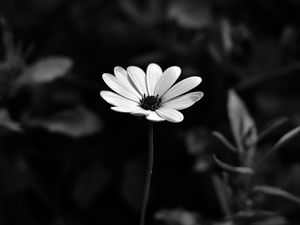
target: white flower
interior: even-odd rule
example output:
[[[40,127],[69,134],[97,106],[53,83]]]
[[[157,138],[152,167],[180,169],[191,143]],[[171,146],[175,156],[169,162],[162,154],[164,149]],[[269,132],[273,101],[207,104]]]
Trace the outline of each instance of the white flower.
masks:
[[[184,117],[182,113],[178,111],[189,107],[202,98],[204,93],[200,92],[192,92],[187,94],[183,94],[199,85],[202,81],[201,77],[193,76],[185,79],[172,86],[181,74],[181,70],[179,67],[175,66],[170,67],[163,72],[161,68],[156,64],[153,63],[148,65],[146,73],[141,68],[134,66],[127,67],[127,71],[121,67],[115,67],[114,72],[115,76],[107,73],[102,74],[103,81],[115,92],[107,91],[101,91],[100,94],[104,100],[113,105],[111,109],[118,112],[129,113],[135,115],[146,116],[147,119],[153,121],[162,121],[166,120],[172,122],[181,122]]]

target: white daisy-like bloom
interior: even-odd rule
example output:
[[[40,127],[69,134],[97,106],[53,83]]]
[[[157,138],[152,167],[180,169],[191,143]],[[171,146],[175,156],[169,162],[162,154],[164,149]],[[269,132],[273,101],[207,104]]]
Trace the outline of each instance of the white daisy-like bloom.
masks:
[[[115,92],[109,91],[101,91],[100,94],[105,101],[112,105],[111,109],[118,112],[127,113],[140,116],[145,116],[148,120],[157,122],[167,120],[167,121],[176,123],[181,122],[184,118],[183,114],[178,111],[188,108],[203,97],[203,92],[193,92],[184,94],[199,85],[202,80],[200,77],[196,76],[189,77],[181,81],[174,85],[174,84],[181,74],[181,69],[177,66],[173,66],[168,68],[163,72],[159,65],[152,63],[147,66],[146,74],[141,68],[134,66],[129,66],[126,70],[121,67],[114,67],[114,75],[106,73],[102,75],[104,82]]]

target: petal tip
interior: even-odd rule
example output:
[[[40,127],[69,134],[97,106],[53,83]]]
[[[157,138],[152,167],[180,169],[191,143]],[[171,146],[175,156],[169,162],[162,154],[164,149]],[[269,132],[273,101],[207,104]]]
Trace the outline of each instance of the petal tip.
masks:
[[[204,93],[203,92],[199,92],[200,100],[203,96],[204,98]]]
[[[170,122],[174,123],[178,123],[183,121],[184,117],[184,115],[182,113],[177,110],[169,108],[161,108],[156,111],[159,116]]]
[[[139,67],[135,66],[128,66],[127,69],[128,72],[133,70],[140,69]]]
[[[201,98],[205,95],[204,94],[203,92],[195,92],[193,96],[192,94],[192,96],[194,103],[195,103],[201,99],[203,99]]]
[[[176,73],[181,74],[182,71],[180,67],[178,66],[171,66],[173,67],[169,67],[174,70],[175,70]]]
[[[196,85],[198,85],[202,82],[202,78],[198,76],[196,76],[196,79],[198,84]]]
[[[199,99],[201,99],[204,95],[204,93],[202,92],[197,92],[198,94]]]
[[[107,85],[107,80],[110,79],[114,78],[113,77],[113,75],[108,73],[103,73],[102,76],[102,78]]]
[[[170,121],[170,122],[175,123],[179,123],[183,121],[184,120],[184,116],[182,114],[182,117],[177,119],[177,120]]]
[[[109,91],[104,90],[100,91],[100,95],[104,100],[107,96],[108,94],[109,96],[110,91]]]
[[[148,67],[151,66],[160,66],[156,63],[150,63],[148,66]]]
[[[114,73],[122,72],[126,72],[126,71],[123,67],[119,66],[115,66],[114,69]]]
[[[105,91],[100,91],[100,93],[99,93],[102,98],[102,94],[103,95]]]

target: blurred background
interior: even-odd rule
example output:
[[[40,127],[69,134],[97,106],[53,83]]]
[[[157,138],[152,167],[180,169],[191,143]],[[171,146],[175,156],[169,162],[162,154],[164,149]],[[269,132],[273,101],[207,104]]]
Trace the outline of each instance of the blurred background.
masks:
[[[286,122],[264,141],[264,146],[271,145],[288,130],[300,125],[300,90],[299,86],[300,54],[300,22],[299,18],[300,2],[296,0],[259,0],[247,1],[227,0],[84,0],[0,0],[0,224],[44,225],[137,224],[139,219],[147,156],[147,123],[144,119],[111,111],[109,106],[99,95],[100,90],[108,89],[101,78],[102,72],[112,73],[115,66],[127,67],[133,65],[146,69],[149,63],[155,62],[165,69],[176,64],[182,68],[182,78],[194,75],[201,76],[203,81],[196,89],[204,92],[204,98],[194,106],[184,111],[185,120],[178,125],[165,122],[155,124],[155,157],[147,224],[175,224],[179,225],[226,224],[215,186],[215,174],[221,173],[210,158],[213,153],[230,163],[235,159],[211,133],[214,129],[221,132],[234,143],[227,112],[227,94],[229,89],[235,89],[255,121],[258,132],[277,118],[287,118]],[[296,196],[300,196],[300,142],[295,139],[279,150],[266,166],[262,182],[285,188]],[[244,222],[238,224],[300,224],[299,205],[286,200],[261,196],[264,209],[280,212],[285,215],[266,222]]]

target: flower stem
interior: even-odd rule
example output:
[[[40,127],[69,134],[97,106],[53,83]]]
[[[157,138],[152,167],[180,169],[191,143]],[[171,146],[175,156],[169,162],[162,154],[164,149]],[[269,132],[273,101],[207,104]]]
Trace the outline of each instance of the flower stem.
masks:
[[[146,178],[144,189],[144,191],[142,207],[140,222],[140,225],[144,225],[145,221],[147,204],[148,202],[150,187],[151,179],[153,164],[154,149],[153,138],[153,123],[151,122],[149,122],[148,127],[148,155],[148,164]]]

